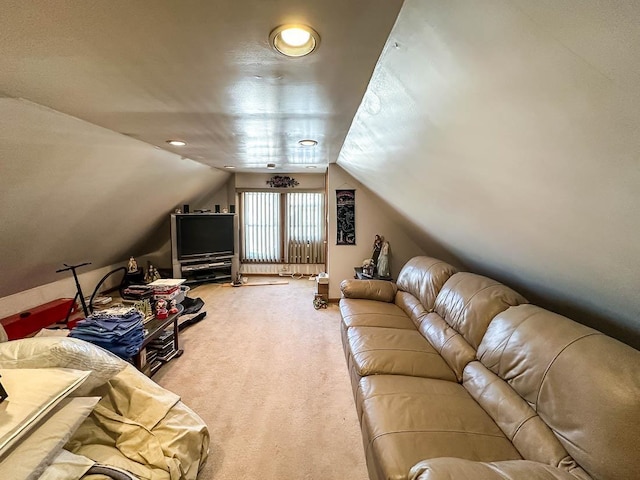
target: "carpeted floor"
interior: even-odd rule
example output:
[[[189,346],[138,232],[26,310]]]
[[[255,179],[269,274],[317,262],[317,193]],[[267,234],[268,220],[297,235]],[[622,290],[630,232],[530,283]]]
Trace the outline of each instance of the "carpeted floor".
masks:
[[[212,434],[209,460],[198,480],[264,479],[367,480],[367,475],[359,427],[340,338],[338,306],[317,310],[313,308],[315,281],[288,279],[288,285],[243,286],[237,288],[213,284],[198,286],[189,292],[190,298],[201,297],[205,302],[206,317],[202,321],[183,330],[179,339],[186,353],[161,368],[152,379],[181,396],[184,402],[203,418]],[[252,282],[267,281],[266,277],[249,277]]]

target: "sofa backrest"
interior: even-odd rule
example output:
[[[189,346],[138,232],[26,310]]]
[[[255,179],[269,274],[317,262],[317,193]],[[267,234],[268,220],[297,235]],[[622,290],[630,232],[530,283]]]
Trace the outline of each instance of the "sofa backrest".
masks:
[[[428,311],[432,310],[437,296],[440,290],[445,283],[453,274],[457,272],[456,268],[438,259],[425,256],[416,256],[409,260],[402,268],[396,281],[399,291],[408,293],[417,298],[421,305]],[[403,308],[402,304],[398,305]]]
[[[491,320],[499,313],[512,306],[528,302],[525,298],[513,290],[490,278],[466,272],[461,272],[453,275],[446,281],[436,298],[434,305],[434,312],[426,314],[419,322],[419,329],[455,372],[460,381],[464,367],[475,358],[477,348]]]
[[[481,363],[508,384],[537,414],[552,431],[567,451],[589,475],[598,480],[637,478],[640,467],[640,352],[620,342],[576,322],[533,305],[519,305],[498,314],[491,323],[478,349],[477,356]]]

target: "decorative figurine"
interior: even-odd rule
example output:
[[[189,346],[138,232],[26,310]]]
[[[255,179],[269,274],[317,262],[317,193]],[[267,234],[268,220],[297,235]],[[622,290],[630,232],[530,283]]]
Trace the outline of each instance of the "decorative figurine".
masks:
[[[170,303],[170,306],[169,313],[174,314],[174,313],[178,313],[177,303],[175,299],[172,299]]]
[[[377,266],[378,277],[390,277],[389,262],[389,241],[383,241],[382,245],[378,259]]]
[[[381,249],[384,241],[384,237],[380,235],[375,235],[374,241],[373,248],[372,258],[374,263],[374,267],[377,264]]]
[[[134,257],[132,256],[131,256],[128,262],[128,266],[127,269],[128,273],[135,273],[139,270],[138,265]]]
[[[159,319],[165,319],[167,318],[169,313],[167,309],[167,305],[166,300],[162,299],[159,299],[156,303],[156,318]]]
[[[365,259],[362,264],[363,275],[366,277],[372,278],[374,274],[375,263],[373,259],[369,258],[370,259]]]
[[[152,267],[152,281],[155,281],[161,279],[161,277],[158,271],[155,267]]]

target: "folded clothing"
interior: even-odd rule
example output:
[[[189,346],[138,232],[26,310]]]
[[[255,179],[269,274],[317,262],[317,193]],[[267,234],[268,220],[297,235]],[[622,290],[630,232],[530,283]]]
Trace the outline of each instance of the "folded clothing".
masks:
[[[85,319],[80,321],[70,332],[70,337],[81,339],[97,345],[109,351],[122,358],[127,359],[139,352],[144,338],[143,317],[140,312],[133,308],[125,308],[123,309],[111,309],[94,313]]]

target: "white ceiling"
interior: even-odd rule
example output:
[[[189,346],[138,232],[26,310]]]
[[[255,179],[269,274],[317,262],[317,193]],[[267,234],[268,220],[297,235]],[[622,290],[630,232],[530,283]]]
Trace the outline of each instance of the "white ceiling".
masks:
[[[289,172],[307,171],[305,167],[316,166],[320,172],[330,162],[335,162],[380,53],[402,5],[402,0],[328,0],[318,1],[288,0],[223,0],[211,1],[181,0],[82,0],[33,1],[3,0],[0,21],[0,95],[26,99],[217,168],[232,165],[240,171],[265,171],[266,163],[276,163],[279,170]],[[289,59],[270,49],[268,37],[271,30],[282,23],[307,23],[321,34],[320,49],[305,58]],[[320,142],[315,148],[301,147],[297,141],[310,138]],[[174,138],[188,142],[186,147],[170,147],[165,141]]]

